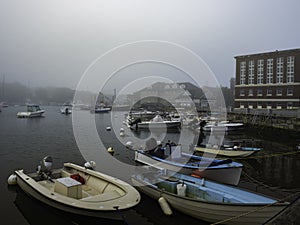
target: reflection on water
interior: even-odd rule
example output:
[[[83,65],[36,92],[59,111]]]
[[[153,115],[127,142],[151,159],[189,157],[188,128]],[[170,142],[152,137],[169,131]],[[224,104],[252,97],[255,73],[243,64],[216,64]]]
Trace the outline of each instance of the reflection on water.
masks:
[[[80,216],[74,214],[63,212],[54,208],[48,206],[36,200],[29,196],[25,193],[18,187],[14,187],[14,191],[16,192],[16,197],[14,203],[15,205],[22,214],[29,224],[34,225],[56,225],[54,224],[61,225],[59,224],[68,225],[82,224],[89,225],[101,224],[118,225],[122,225],[127,224],[123,221],[118,221],[106,219],[99,218],[95,218]]]
[[[1,171],[0,176],[2,182],[0,187],[1,199],[0,208],[3,215],[2,221],[10,221],[5,224],[103,224],[115,224],[111,221],[93,220],[66,214],[45,205],[29,197],[20,190],[16,191],[7,188],[6,179],[16,169],[24,169],[27,173],[35,170],[38,163],[45,155],[51,155],[54,160],[54,167],[59,168],[65,162],[73,162],[81,165],[85,162],[76,145],[72,129],[72,120],[71,116],[62,115],[59,111],[60,107],[46,107],[45,117],[32,119],[17,119],[16,114],[21,108],[10,107],[1,111],[0,120],[0,155],[2,162],[0,166]],[[300,189],[300,154],[284,155],[280,153],[296,151],[286,145],[283,140],[279,140],[271,142],[259,140],[262,144],[263,150],[249,159],[237,160],[244,164],[244,172],[253,179],[252,181],[243,174],[242,181],[248,185],[254,180],[263,184],[281,189]],[[122,122],[124,118],[124,112],[120,112],[112,118],[110,113],[104,114],[95,114],[95,119],[99,136],[107,148],[111,146],[116,150],[114,157],[123,162],[134,165],[134,151],[125,148],[123,143],[137,139],[145,140],[152,135],[159,137],[160,133],[150,133],[146,130],[128,130]],[[142,202],[135,208],[134,213],[127,215],[128,223],[132,225],[163,225],[167,224],[180,225],[184,224],[195,225],[207,224],[177,212],[171,217],[165,217],[157,202],[142,194]],[[180,131],[168,132],[163,138],[163,142],[171,141],[182,144],[182,150],[188,152],[191,144],[207,143],[210,133],[202,133],[184,128]],[[224,141],[235,141],[254,138],[240,132],[226,134]],[[118,126],[109,131],[105,130],[107,126],[112,126],[111,120],[118,121]],[[125,128],[125,135],[120,138],[120,128]],[[217,134],[214,138],[218,140]]]

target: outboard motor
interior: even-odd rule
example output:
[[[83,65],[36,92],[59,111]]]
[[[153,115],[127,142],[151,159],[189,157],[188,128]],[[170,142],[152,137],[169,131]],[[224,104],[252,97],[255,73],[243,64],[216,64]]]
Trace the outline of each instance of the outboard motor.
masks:
[[[37,173],[43,177],[43,176],[47,176],[44,178],[46,178],[51,175],[51,171],[53,163],[53,160],[51,156],[47,156],[45,157],[44,157],[40,163],[40,165],[38,165],[37,169]]]
[[[96,165],[97,164],[93,161],[88,161],[90,162],[86,162],[84,165],[85,168],[88,169],[94,170]]]

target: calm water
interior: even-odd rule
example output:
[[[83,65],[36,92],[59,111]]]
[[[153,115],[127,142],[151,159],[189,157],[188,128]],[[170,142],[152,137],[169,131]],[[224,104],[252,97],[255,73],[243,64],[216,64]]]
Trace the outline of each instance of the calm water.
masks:
[[[44,156],[51,155],[54,160],[54,167],[61,167],[64,162],[72,162],[82,165],[85,161],[78,149],[73,135],[72,124],[72,117],[60,114],[59,107],[45,107],[46,111],[45,117],[30,119],[17,119],[16,112],[24,110],[24,107],[9,107],[1,110],[0,117],[0,157],[1,161],[0,186],[1,199],[0,208],[2,217],[0,223],[9,224],[113,224],[121,224],[111,221],[88,218],[67,214],[46,206],[24,194],[17,186],[12,187],[7,185],[7,177],[17,169],[23,169],[29,172],[35,171],[37,165]],[[282,152],[290,152],[295,151],[294,146],[287,146],[282,140],[270,142],[260,140],[265,150],[254,158],[240,161],[244,166],[245,175],[243,175],[240,186],[278,197],[282,197],[300,190],[300,159],[299,154],[281,155]],[[125,224],[136,225],[162,225],[169,224],[180,225],[184,224],[199,225],[207,223],[188,217],[176,211],[172,217],[165,217],[156,201],[142,194],[142,200],[135,210],[128,216]],[[106,131],[106,127],[111,125],[111,114],[95,114],[95,117],[99,135],[106,147],[113,146],[116,151],[114,157],[123,162],[133,165],[133,152],[124,147],[112,131]],[[145,138],[149,136],[149,132],[126,132],[125,142],[132,137]],[[186,131],[182,144],[186,150],[194,135],[193,131]],[[241,133],[225,136],[226,140],[238,140],[251,137]],[[164,140],[179,141],[179,133],[174,131],[169,133]],[[295,213],[287,224],[297,221],[298,217]],[[123,113],[112,118],[115,120],[123,120]],[[278,154],[273,157],[260,157],[271,154]],[[208,135],[204,133],[203,141],[207,141]],[[263,182],[258,187],[254,182]],[[265,186],[272,186],[271,190]]]

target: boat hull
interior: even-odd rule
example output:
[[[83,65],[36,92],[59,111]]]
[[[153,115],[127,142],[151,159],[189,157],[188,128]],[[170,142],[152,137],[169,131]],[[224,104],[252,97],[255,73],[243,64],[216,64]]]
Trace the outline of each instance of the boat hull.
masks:
[[[203,131],[210,132],[223,132],[236,131],[243,130],[244,128],[244,124],[242,123],[219,123],[221,124],[213,125],[210,124],[203,127]]]
[[[223,156],[230,157],[247,157],[255,153],[260,150],[245,150],[223,149],[214,149],[210,148],[196,147],[195,150],[201,152],[209,153],[210,154]]]
[[[20,118],[31,118],[38,117],[42,117],[45,111],[46,110],[38,110],[40,111],[32,112],[21,112],[17,113],[17,117]]]
[[[160,161],[156,158],[151,157],[136,150],[135,155],[135,160],[141,163],[161,169],[165,169],[173,171],[180,171],[181,173],[189,175],[193,173],[200,177],[204,177],[208,179],[216,181],[221,183],[233,185],[238,185],[240,178],[242,170],[242,166],[233,166],[231,167],[225,166],[222,168],[216,168],[212,167],[212,168],[207,167],[203,169],[199,168],[184,167],[184,165],[180,164],[175,164],[169,163],[165,160],[164,162]]]
[[[153,185],[146,185],[146,183],[134,178],[132,178],[133,183],[140,191],[154,199],[158,200],[160,197],[164,197],[170,206],[170,207],[195,218],[209,222],[217,222],[225,220],[229,220],[222,223],[222,224],[239,225],[241,224],[246,225],[255,225],[264,223],[275,216],[279,213],[286,208],[287,204],[277,204],[271,205],[267,208],[267,204],[235,204],[217,203],[207,202],[186,197],[181,197],[175,194],[173,194],[157,188]],[[238,218],[231,219],[236,216]]]
[[[142,129],[150,129],[148,128],[155,129],[172,128],[180,128],[181,126],[181,122],[177,121],[166,121],[164,122],[146,122],[138,123],[138,127]]]

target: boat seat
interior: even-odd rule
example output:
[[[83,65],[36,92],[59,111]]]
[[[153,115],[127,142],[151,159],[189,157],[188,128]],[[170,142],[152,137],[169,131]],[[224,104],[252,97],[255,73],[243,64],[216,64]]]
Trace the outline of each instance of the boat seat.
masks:
[[[100,192],[95,189],[91,187],[86,185],[82,185],[82,194],[83,198],[91,196],[94,196],[100,194]]]
[[[96,195],[87,197],[81,199],[82,201],[91,202],[96,202],[107,201],[115,199],[120,197],[121,196],[115,189],[114,191]]]
[[[71,173],[68,172],[64,170],[62,170],[61,173],[61,177],[70,177]]]
[[[94,189],[100,193],[103,193],[106,188],[109,184],[107,181],[92,177],[89,177],[86,181],[86,185],[89,186]]]

